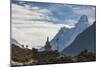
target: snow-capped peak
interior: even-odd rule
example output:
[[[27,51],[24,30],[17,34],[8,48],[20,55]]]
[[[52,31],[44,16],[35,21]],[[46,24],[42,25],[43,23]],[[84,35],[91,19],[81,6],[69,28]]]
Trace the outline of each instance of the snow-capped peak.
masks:
[[[55,50],[61,51],[66,47],[68,46],[73,42],[77,35],[83,31],[88,27],[89,27],[88,19],[86,15],[82,15],[79,20],[75,27],[76,28],[71,28],[71,29],[64,27],[62,27],[56,35],[51,41],[52,49]]]

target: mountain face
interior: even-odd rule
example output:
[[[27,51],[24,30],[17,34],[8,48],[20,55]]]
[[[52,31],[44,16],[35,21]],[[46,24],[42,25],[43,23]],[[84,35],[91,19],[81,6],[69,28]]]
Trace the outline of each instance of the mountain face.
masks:
[[[12,38],[11,39],[11,44],[13,44],[21,48],[22,48],[22,46],[16,39]]]
[[[72,45],[70,45],[63,50],[62,52],[63,54],[71,56],[71,55],[75,55],[79,54],[82,50],[86,49],[90,52],[96,53],[96,22],[94,22],[94,24],[81,33],[77,36],[73,43],[70,44]]]
[[[88,27],[89,27],[89,24],[88,19],[86,15],[82,15],[79,20],[75,27],[76,28],[71,28],[71,29],[64,27],[62,27],[56,35],[51,41],[51,45],[53,50],[58,50],[60,52],[66,47],[68,46],[73,42],[77,35],[83,31]]]

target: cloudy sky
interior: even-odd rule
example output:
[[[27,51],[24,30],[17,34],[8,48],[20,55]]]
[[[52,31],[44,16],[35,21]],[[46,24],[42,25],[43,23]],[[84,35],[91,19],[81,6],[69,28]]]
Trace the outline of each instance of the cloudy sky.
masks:
[[[61,27],[66,26],[64,27],[70,28],[75,27],[75,25],[78,21],[80,17],[80,16],[85,15],[88,17],[89,22],[90,26],[95,20],[95,6],[79,5],[63,4],[46,3],[34,2],[17,1],[12,1],[12,37],[19,41],[22,44],[26,45],[30,45],[30,47],[34,47],[37,48],[41,47],[45,45],[46,37],[49,36],[50,40],[54,37]]]

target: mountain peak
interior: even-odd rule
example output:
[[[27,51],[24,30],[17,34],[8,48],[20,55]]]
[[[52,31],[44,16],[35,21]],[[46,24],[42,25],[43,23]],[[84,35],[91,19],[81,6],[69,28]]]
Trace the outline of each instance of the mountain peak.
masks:
[[[79,31],[80,33],[90,26],[88,21],[88,17],[86,15],[82,15],[79,20],[77,24],[76,25],[76,31]]]
[[[76,28],[69,28],[71,29],[64,27],[62,27],[56,35],[51,41],[52,49],[57,49],[57,47],[59,47],[58,51],[62,51],[65,47],[69,46],[74,40],[78,34],[79,34],[87,28],[89,27],[88,19],[86,15],[82,15],[79,20],[75,27]]]
[[[86,15],[82,15],[80,18],[79,22],[88,22],[88,17]]]
[[[83,27],[89,26],[88,17],[86,15],[82,15],[79,20],[77,24],[76,23],[76,27],[80,27],[83,26],[81,27],[85,26]]]

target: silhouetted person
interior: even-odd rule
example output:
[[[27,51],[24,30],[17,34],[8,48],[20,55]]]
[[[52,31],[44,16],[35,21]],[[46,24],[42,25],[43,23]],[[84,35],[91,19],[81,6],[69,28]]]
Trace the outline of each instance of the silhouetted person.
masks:
[[[28,45],[26,45],[26,48],[28,48]]]

